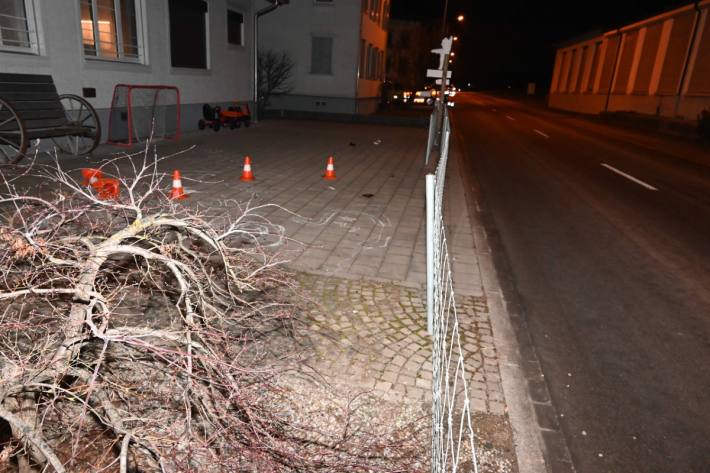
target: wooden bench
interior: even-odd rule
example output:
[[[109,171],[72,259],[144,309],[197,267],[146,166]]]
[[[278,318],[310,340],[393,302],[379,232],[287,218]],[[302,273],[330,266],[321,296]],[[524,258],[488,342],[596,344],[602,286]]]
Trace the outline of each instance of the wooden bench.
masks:
[[[99,143],[101,132],[99,119],[95,109],[83,98],[72,94],[58,95],[51,75],[45,75],[0,73],[0,164],[14,164],[21,160],[26,154],[34,139],[51,139],[60,151],[76,155],[87,154],[94,150]]]

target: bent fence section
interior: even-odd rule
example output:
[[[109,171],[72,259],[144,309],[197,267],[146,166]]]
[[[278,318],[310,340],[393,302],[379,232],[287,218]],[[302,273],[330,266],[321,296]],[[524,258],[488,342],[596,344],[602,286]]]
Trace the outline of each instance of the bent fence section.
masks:
[[[445,107],[440,106],[432,113],[425,159],[432,171],[426,174],[427,274],[427,326],[433,342],[432,419],[432,473],[455,472],[478,472],[478,466],[467,375],[461,340],[460,328],[454,294],[452,274],[444,221],[444,189],[451,131],[448,113]],[[439,144],[438,163],[433,160],[433,149],[437,140]]]

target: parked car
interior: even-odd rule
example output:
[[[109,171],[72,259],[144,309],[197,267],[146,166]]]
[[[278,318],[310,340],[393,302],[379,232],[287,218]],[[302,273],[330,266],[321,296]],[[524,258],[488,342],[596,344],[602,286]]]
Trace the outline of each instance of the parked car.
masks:
[[[439,92],[433,88],[429,88],[417,91],[416,91],[412,99],[412,103],[416,105],[433,105]]]

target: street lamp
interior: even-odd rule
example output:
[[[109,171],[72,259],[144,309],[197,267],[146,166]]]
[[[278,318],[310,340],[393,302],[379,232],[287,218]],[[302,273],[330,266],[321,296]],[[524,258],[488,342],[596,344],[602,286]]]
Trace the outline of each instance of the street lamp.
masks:
[[[458,41],[459,37],[458,39],[458,36],[453,36],[453,41]]]
[[[457,17],[457,21],[460,22],[464,21],[464,16],[463,14],[459,14]]]

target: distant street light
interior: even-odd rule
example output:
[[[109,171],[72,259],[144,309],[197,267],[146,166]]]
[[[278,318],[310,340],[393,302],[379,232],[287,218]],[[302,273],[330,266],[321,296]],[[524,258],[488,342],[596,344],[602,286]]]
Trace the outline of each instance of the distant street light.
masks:
[[[453,41],[458,41],[459,37],[458,39],[458,36],[454,36],[453,39]]]
[[[464,21],[464,16],[463,14],[459,14],[457,17],[457,21],[460,22]]]
[[[455,52],[452,51],[450,54],[450,56],[453,56],[451,57],[455,56]]]

